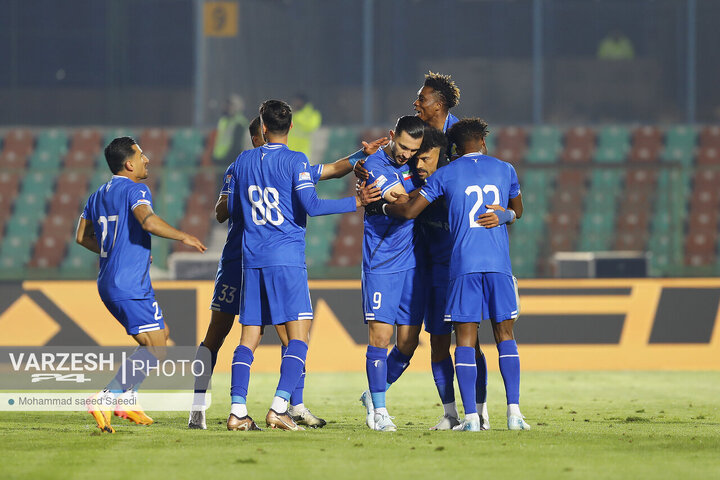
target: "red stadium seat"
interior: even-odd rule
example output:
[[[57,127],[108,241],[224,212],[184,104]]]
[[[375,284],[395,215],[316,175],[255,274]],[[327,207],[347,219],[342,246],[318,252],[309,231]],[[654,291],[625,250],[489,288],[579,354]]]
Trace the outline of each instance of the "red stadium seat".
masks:
[[[720,147],[710,146],[712,147],[700,147],[697,152],[697,161],[698,165],[720,165]]]
[[[99,152],[102,147],[102,136],[99,130],[84,128],[74,132],[71,138],[69,151],[78,151],[83,152],[92,158],[94,158]]]
[[[161,166],[169,146],[169,135],[166,130],[157,128],[143,130],[139,138],[139,144],[143,151],[150,160],[152,166]]]
[[[707,148],[712,147],[720,150],[720,126],[715,125],[704,127],[701,131],[699,137],[699,146]]]
[[[499,130],[497,134],[497,142],[495,147],[495,151],[498,158],[504,161],[512,163],[518,163],[522,161],[528,148],[528,134],[524,129],[517,127],[507,127]]]
[[[29,130],[16,129],[8,132],[5,137],[3,143],[3,152],[14,152],[19,155],[26,157],[31,154],[34,148],[34,136]]]

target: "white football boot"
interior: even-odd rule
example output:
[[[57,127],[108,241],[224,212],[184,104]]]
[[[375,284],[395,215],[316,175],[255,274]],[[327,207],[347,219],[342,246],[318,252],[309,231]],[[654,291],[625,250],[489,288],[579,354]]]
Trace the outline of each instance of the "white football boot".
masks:
[[[374,430],[378,431],[389,432],[393,432],[397,431],[397,427],[392,420],[395,417],[391,417],[389,414],[383,413],[374,413]]]
[[[360,400],[363,405],[366,409],[366,423],[369,428],[375,430],[375,414],[374,407],[371,394],[369,390],[365,390],[361,395]]]
[[[438,424],[430,428],[430,430],[451,430],[456,426],[460,424],[460,422],[458,418],[454,416],[448,414],[444,414],[441,418]]]

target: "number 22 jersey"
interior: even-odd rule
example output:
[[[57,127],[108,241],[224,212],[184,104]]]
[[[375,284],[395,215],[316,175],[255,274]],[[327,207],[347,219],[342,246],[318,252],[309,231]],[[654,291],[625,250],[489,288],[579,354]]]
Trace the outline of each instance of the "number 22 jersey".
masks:
[[[456,159],[430,176],[420,192],[431,203],[441,196],[445,196],[448,206],[448,215],[453,244],[450,262],[450,279],[469,273],[498,272],[512,275],[509,251],[509,241],[506,224],[488,229],[476,223],[477,216],[489,211],[484,205],[497,204],[507,208],[509,199],[517,197],[521,192],[516,172],[512,165],[495,158],[477,153],[472,153]]]

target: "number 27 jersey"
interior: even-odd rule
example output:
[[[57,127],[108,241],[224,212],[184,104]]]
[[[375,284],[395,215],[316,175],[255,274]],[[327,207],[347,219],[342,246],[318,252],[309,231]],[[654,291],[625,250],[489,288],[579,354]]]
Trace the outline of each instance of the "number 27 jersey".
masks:
[[[453,244],[450,262],[450,279],[470,273],[497,272],[512,275],[509,251],[509,241],[506,224],[488,229],[476,223],[477,217],[483,213],[492,211],[484,206],[497,204],[507,208],[509,199],[517,197],[520,193],[520,187],[515,169],[510,164],[489,156],[473,153],[456,159],[430,176],[420,192],[430,203],[443,195],[448,205],[448,215]]]

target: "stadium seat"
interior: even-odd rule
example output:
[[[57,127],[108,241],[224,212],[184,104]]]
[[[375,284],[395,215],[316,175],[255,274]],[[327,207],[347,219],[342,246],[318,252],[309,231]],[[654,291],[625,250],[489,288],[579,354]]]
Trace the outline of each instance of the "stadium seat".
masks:
[[[56,129],[50,129],[39,132],[36,138],[36,144],[35,151],[45,151],[62,156],[68,151],[68,139],[67,134],[64,130]]]
[[[102,137],[99,130],[87,128],[83,128],[74,132],[70,140],[70,151],[78,151],[86,153],[91,157],[98,153],[105,146],[101,146]]]
[[[696,144],[697,132],[693,127],[682,125],[669,128],[666,133],[665,142],[665,148],[661,154],[661,159],[666,162],[679,162],[685,165],[691,165],[693,161]]]
[[[122,128],[116,128],[105,132],[102,138],[101,149],[101,153],[103,152],[105,147],[113,140],[116,138],[129,136],[137,141],[136,132],[130,129]],[[143,145],[140,147],[144,149]]]
[[[82,150],[70,150],[65,157],[64,164],[64,168],[76,168],[90,170],[94,168],[95,164],[95,154]]]
[[[699,147],[697,154],[697,165],[713,165],[720,166],[720,147],[716,147]]]
[[[169,146],[169,136],[166,130],[155,128],[144,130],[140,135],[139,143],[143,151],[150,160],[150,165],[156,167],[161,166]]]
[[[5,136],[2,143],[3,151],[6,152],[13,152],[20,156],[29,156],[32,152],[34,148],[34,136],[29,130],[19,129],[12,129]]]
[[[720,150],[720,126],[713,125],[711,126],[707,126],[702,129],[699,136],[699,146],[708,148],[712,147]]]
[[[598,147],[595,153],[594,161],[598,163],[623,163],[630,148],[630,133],[628,129],[618,126],[609,126],[601,129],[598,135]]]
[[[54,175],[59,168],[62,162],[62,157],[65,153],[65,150],[61,153],[39,148],[38,147],[30,157],[28,166],[30,170],[37,173],[42,172],[46,175]]]
[[[198,161],[202,155],[204,137],[202,133],[195,129],[183,129],[176,131],[172,138],[172,142],[171,149],[176,152],[183,152],[193,157],[196,157]],[[197,161],[193,163],[198,163]]]

